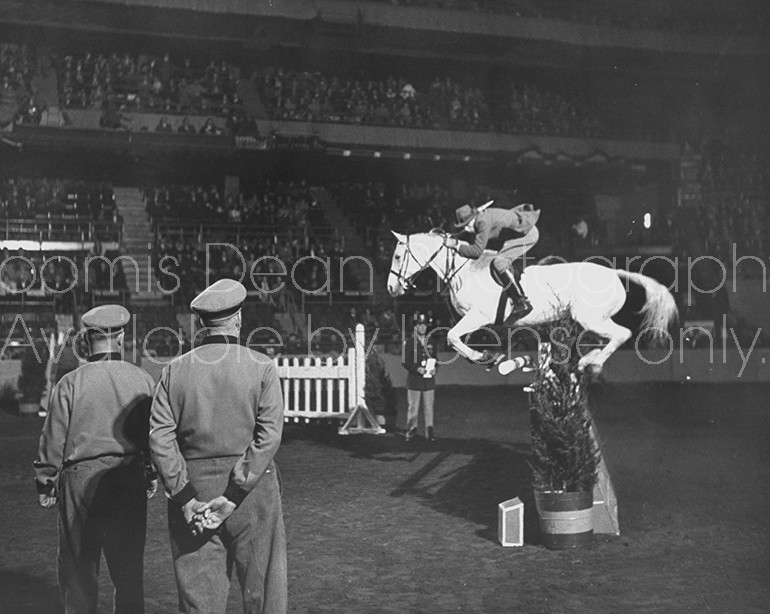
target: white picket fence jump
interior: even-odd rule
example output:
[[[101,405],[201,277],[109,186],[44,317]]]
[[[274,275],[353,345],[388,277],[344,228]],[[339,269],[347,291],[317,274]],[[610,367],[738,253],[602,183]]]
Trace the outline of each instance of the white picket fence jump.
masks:
[[[346,418],[349,412],[358,405],[362,397],[357,385],[355,350],[351,348],[347,353],[336,358],[306,357],[280,358],[276,359],[283,395],[285,421],[299,422],[302,418],[308,423],[310,419],[327,418]]]
[[[346,353],[336,358],[328,357],[277,357],[275,361],[282,387],[285,422],[307,422],[320,419],[334,419],[347,420],[339,430],[340,434],[364,432],[369,433],[385,433],[366,406],[365,393],[366,368],[365,337],[363,324],[357,324],[353,347],[347,349]],[[355,419],[357,425],[354,429],[350,426]]]

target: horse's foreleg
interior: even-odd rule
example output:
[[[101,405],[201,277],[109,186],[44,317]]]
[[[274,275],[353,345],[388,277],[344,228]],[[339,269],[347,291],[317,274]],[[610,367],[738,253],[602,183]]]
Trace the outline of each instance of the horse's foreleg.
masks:
[[[476,330],[489,323],[485,317],[477,311],[473,310],[465,314],[447,333],[447,341],[461,355],[469,360],[476,362],[482,359],[483,353],[475,350],[464,343],[461,338],[465,335]]]
[[[632,334],[630,330],[617,324],[609,319],[598,321],[576,318],[580,325],[607,340],[607,342],[604,347],[592,350],[580,359],[578,363],[578,369],[582,371],[590,370],[596,373],[601,372],[604,364],[611,355],[630,338]]]

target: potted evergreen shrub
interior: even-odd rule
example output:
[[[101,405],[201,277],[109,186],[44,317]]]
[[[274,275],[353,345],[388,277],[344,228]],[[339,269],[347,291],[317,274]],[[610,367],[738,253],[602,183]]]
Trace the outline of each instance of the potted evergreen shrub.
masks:
[[[396,399],[395,390],[382,357],[376,348],[372,347],[366,359],[365,384],[365,392],[366,404],[376,417],[380,426],[389,429],[395,427],[396,409]]]
[[[36,415],[40,407],[41,399],[46,382],[47,355],[45,349],[39,344],[36,348],[26,347],[22,356],[20,373],[17,383],[19,394],[19,413],[23,415],[32,414]]]
[[[577,346],[580,328],[572,319],[564,318],[543,327],[536,375],[530,387],[530,407],[532,454],[531,465],[536,506],[539,514],[542,543],[550,549],[565,549],[590,545],[593,537],[592,509],[593,505],[593,490],[598,476],[599,450],[591,431],[591,419],[587,396],[587,376],[578,372],[577,363],[580,357]]]

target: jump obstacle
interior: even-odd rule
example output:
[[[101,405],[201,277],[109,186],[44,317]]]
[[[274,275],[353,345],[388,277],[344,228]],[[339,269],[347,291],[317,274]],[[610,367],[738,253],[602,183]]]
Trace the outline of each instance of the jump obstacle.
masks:
[[[597,469],[597,480],[593,490],[593,504],[592,513],[593,533],[598,534],[620,535],[618,516],[618,502],[594,421],[592,419],[589,433],[600,453]],[[523,530],[524,504],[517,498],[502,502],[498,506],[498,539],[501,545],[507,547],[524,545]],[[547,362],[546,355],[550,356],[549,344],[539,344],[537,364],[539,368],[547,368]],[[533,360],[518,356],[514,361],[514,367],[528,372],[536,370],[532,366]]]
[[[337,358],[327,357],[277,357],[275,361],[282,388],[284,405],[284,421],[297,423],[328,419],[345,420],[337,432],[342,435],[366,433],[371,434],[381,434],[386,433],[367,406],[365,398],[366,362],[364,325],[356,326],[353,346]]]
[[[601,443],[594,420],[592,418],[589,430],[590,436],[599,452],[599,458],[597,468],[597,480],[593,490],[593,533],[620,535],[618,516],[618,503],[614,488],[601,446]],[[550,343],[540,343],[538,349],[538,365],[542,368],[547,368],[550,361]]]

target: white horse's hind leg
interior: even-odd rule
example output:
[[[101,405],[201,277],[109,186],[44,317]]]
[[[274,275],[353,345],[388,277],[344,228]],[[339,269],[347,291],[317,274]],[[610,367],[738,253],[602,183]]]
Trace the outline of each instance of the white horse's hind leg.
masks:
[[[471,310],[462,317],[447,333],[447,340],[451,346],[455,348],[462,356],[474,362],[480,360],[484,354],[471,348],[461,341],[461,337],[480,328],[489,323],[486,317],[476,310]]]
[[[576,317],[577,322],[586,329],[593,332],[607,340],[606,345],[602,348],[592,350],[580,359],[578,363],[578,370],[583,371],[590,367],[596,373],[600,372],[604,364],[611,355],[630,338],[632,334],[630,330],[617,324],[610,319],[602,320],[584,319]]]

